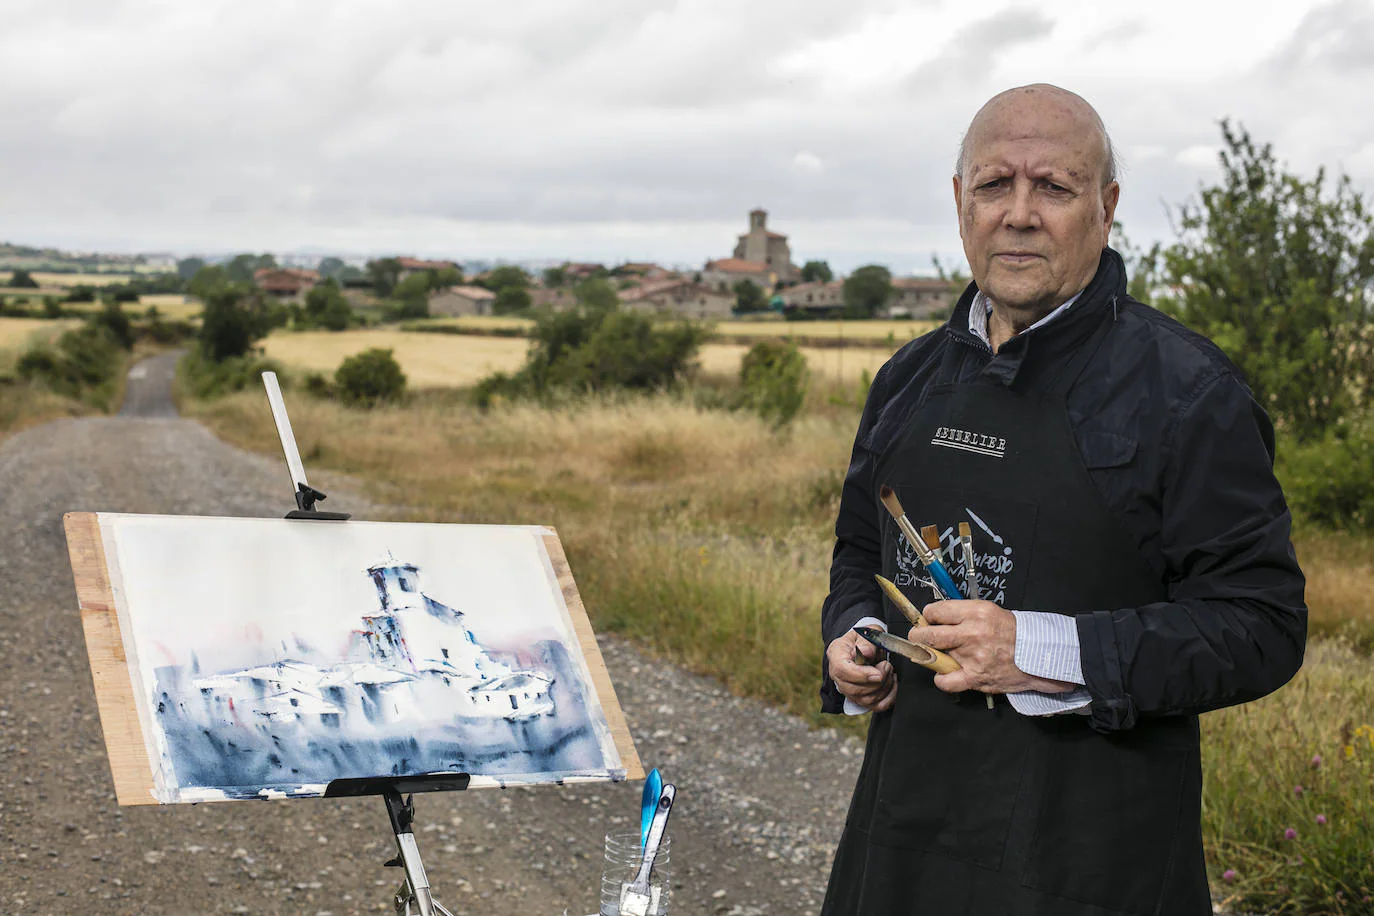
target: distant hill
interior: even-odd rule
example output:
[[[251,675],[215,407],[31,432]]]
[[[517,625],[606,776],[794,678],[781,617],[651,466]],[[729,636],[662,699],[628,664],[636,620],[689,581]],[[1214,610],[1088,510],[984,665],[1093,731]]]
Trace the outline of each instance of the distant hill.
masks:
[[[55,273],[130,273],[150,270],[149,259],[146,255],[108,254],[93,252],[72,252],[51,248],[39,248],[0,241],[0,271],[11,271],[17,269]]]

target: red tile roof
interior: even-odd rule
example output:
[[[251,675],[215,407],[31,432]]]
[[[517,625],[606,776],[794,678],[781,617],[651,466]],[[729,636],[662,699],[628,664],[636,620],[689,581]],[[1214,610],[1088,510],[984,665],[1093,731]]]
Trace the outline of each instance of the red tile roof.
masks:
[[[448,261],[433,261],[417,259],[409,257],[398,257],[397,260],[402,270],[442,270],[456,267],[456,263]]]
[[[707,262],[705,270],[715,270],[730,273],[752,273],[759,274],[772,272],[771,268],[765,263],[749,261],[738,258],[729,258]]]

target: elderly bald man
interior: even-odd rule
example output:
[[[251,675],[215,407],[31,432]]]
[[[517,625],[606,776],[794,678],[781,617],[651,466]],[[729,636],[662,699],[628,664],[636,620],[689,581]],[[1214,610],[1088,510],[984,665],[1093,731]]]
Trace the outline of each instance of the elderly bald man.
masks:
[[[874,714],[863,764],[831,876],[823,914],[1203,915],[1211,912],[1200,832],[1199,713],[1261,697],[1287,682],[1301,665],[1305,641],[1304,581],[1289,542],[1290,516],[1272,470],[1274,430],[1235,368],[1212,343],[1127,295],[1123,259],[1107,245],[1119,193],[1112,144],[1097,113],[1079,96],[1052,86],[1032,85],[1000,93],[976,113],[961,147],[953,188],[961,237],[973,279],[946,325],[904,346],[876,375],[859,426],[840,504],[829,595],[822,610],[824,711]],[[883,486],[892,486],[914,525],[938,525],[956,581],[973,565],[981,600],[931,600],[929,577],[878,500]],[[896,656],[886,659],[850,629],[861,622],[887,628],[948,652],[963,668],[937,676]],[[893,580],[923,611],[931,626],[912,631],[875,585],[875,573]],[[961,522],[973,532],[971,556],[954,547]]]

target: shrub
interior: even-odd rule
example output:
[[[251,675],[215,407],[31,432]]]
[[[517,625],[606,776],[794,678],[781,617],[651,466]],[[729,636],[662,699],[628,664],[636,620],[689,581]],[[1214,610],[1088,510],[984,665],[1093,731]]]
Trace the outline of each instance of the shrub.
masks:
[[[309,372],[304,376],[302,388],[309,395],[320,398],[330,398],[333,394],[333,390],[329,380],[320,372]]]
[[[740,379],[752,407],[777,428],[782,428],[793,420],[804,404],[808,381],[808,372],[805,358],[792,341],[767,340],[754,344],[742,359]]]
[[[277,363],[254,354],[232,357],[217,361],[210,359],[199,349],[194,349],[179,364],[179,384],[182,390],[198,399],[209,400],[234,392],[258,386],[263,372],[274,371],[282,375],[281,367]]]
[[[42,346],[27,351],[16,363],[16,372],[20,377],[43,386],[58,394],[87,401],[103,410],[109,408],[118,377],[124,364],[119,345],[106,327],[92,323],[83,327],[65,332],[53,346]]]
[[[1302,444],[1290,437],[1281,438],[1276,470],[1293,511],[1310,522],[1341,528],[1374,530],[1374,423],[1374,418],[1365,418],[1361,422],[1337,426],[1319,438]]]
[[[113,339],[124,349],[131,349],[134,341],[134,331],[129,317],[123,310],[118,300],[108,304],[99,312],[92,316],[89,322],[92,326],[105,328]]]
[[[485,379],[474,390],[474,400],[481,406],[488,406],[495,396],[547,398],[559,392],[591,392],[622,389],[647,391],[670,388],[687,374],[705,332],[688,322],[658,327],[646,316],[610,308],[584,306],[564,312],[546,312],[538,318],[531,333],[532,343],[525,366],[514,375],[498,374]]]
[[[339,400],[346,404],[370,408],[382,402],[398,400],[405,392],[406,378],[391,349],[372,348],[346,358],[336,371],[334,381]]]
[[[78,285],[71,288],[67,297],[67,302],[78,303],[93,302],[95,299],[95,289],[88,285]]]

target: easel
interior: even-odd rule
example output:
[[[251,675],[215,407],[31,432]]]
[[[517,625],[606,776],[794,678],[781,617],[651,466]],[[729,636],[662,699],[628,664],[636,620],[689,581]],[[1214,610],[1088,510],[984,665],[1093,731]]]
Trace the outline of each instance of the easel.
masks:
[[[335,779],[328,784],[324,797],[351,797],[379,795],[384,799],[398,854],[384,863],[384,867],[404,867],[404,878],[392,897],[396,916],[411,916],[413,903],[419,916],[455,916],[452,912],[434,900],[412,827],[414,820],[413,792],[456,791],[467,789],[471,777],[466,773],[448,774],[441,773],[420,776]],[[316,502],[326,499],[326,495],[308,484],[275,372],[264,372],[262,376],[290,474],[297,508],[287,513],[286,519],[329,521],[347,521],[351,516],[347,513],[320,511],[314,508]]]

